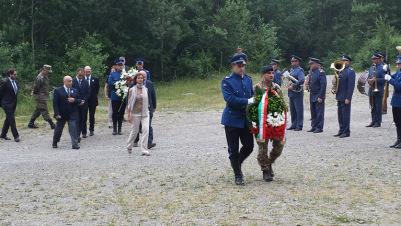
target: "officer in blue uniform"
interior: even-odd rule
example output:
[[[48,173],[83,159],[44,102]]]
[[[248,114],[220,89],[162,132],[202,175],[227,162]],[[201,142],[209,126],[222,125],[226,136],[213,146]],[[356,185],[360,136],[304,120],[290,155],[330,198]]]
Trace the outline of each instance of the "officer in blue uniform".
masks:
[[[397,72],[392,76],[391,76],[387,74],[385,76],[385,80],[387,80],[394,88],[393,96],[392,97],[391,102],[393,115],[393,119],[395,123],[397,132],[397,138],[396,142],[392,145],[389,147],[394,148],[401,149],[401,53],[400,51],[400,55],[398,55],[396,63],[397,65]]]
[[[310,102],[311,118],[312,116],[311,123],[311,129],[307,132],[319,133],[323,132],[324,123],[325,101],[326,93],[327,81],[325,73],[321,68],[321,64],[319,59],[311,57],[309,63],[311,71],[311,77],[309,81],[310,93]]]
[[[350,129],[351,107],[351,102],[354,90],[355,84],[356,75],[354,70],[350,66],[352,62],[352,58],[344,54],[341,59],[345,66],[344,70],[339,73],[338,88],[336,95],[337,105],[337,110],[339,126],[339,130],[335,137],[345,138],[350,136]]]
[[[253,135],[251,134],[247,125],[246,114],[246,108],[248,104],[254,103],[253,92],[253,86],[251,78],[245,74],[245,68],[247,57],[245,54],[241,53],[233,56],[231,60],[232,69],[232,73],[221,81],[221,88],[224,99],[226,102],[226,106],[222,115],[221,124],[224,125],[228,147],[229,158],[234,172],[236,185],[244,185],[243,175],[241,169],[241,165],[247,157],[252,153],[254,145]],[[243,146],[239,151],[239,139]]]
[[[147,76],[146,80],[151,81],[152,81],[151,75],[150,71],[149,71],[145,69],[144,68],[144,59],[140,58],[139,57],[136,61],[136,69],[139,71],[145,71],[147,75]]]
[[[303,85],[305,80],[305,76],[304,71],[300,66],[300,61],[302,60],[300,57],[293,55],[291,59],[291,67],[290,74],[298,81],[288,88],[288,93],[290,105],[291,121],[291,125],[288,130],[300,131],[303,129],[304,111],[304,107],[303,102],[304,94]]]
[[[273,68],[274,72],[274,77],[273,82],[279,85],[280,87],[282,83],[282,73],[278,68],[280,61],[277,59],[272,59],[270,64]]]
[[[366,127],[380,127],[382,122],[382,103],[384,92],[384,87],[385,83],[384,76],[386,72],[383,68],[384,65],[381,58],[385,57],[379,53],[374,53],[372,57],[371,57],[373,65],[369,70],[369,77],[368,81],[371,87],[372,87],[369,92],[371,107],[371,112],[372,122]],[[377,91],[375,90],[377,87]]]

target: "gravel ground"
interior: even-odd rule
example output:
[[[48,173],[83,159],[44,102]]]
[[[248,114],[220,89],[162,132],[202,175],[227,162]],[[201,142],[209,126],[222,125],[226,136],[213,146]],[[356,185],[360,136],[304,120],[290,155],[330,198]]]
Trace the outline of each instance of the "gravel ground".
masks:
[[[395,139],[394,125],[390,130],[391,114],[384,116],[383,127],[377,129],[365,128],[370,118],[366,98],[357,93],[353,103],[351,137],[344,140],[332,137],[337,131],[336,109],[333,97],[328,95],[325,130],[323,134],[311,134],[304,131],[287,133],[288,140],[283,153],[274,166],[276,175],[274,183],[262,182],[261,173],[256,160],[257,148],[244,164],[243,169],[247,185],[243,187],[235,187],[228,159],[224,130],[219,124],[221,112],[168,112],[156,113],[154,120],[155,140],[158,144],[149,157],[140,156],[139,149],[135,149],[130,157],[124,147],[129,128],[124,126],[125,136],[112,136],[110,130],[103,125],[96,129],[96,135],[83,140],[80,150],[71,150],[66,129],[58,149],[51,149],[52,132],[22,130],[23,142],[19,143],[0,141],[0,225],[140,225],[271,225],[352,224],[401,224],[401,151],[387,148]],[[305,108],[306,124],[310,112]]]

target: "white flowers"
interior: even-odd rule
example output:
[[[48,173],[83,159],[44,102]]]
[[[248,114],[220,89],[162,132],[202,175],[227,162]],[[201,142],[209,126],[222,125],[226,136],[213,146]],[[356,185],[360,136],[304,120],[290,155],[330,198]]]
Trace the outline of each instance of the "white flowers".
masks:
[[[281,126],[285,124],[285,114],[283,113],[279,113],[275,112],[273,113],[269,113],[267,116],[267,124],[272,126],[273,127],[277,127]]]
[[[126,72],[124,68],[121,74],[120,79],[120,80],[115,83],[116,94],[124,99],[127,95],[129,90],[129,88],[127,85],[127,79],[132,79],[138,72],[136,69],[132,68],[127,72]]]

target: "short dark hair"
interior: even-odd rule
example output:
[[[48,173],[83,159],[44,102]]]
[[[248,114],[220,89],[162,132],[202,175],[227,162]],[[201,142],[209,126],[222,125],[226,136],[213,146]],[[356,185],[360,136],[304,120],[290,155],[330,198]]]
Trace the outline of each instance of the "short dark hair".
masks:
[[[76,72],[77,73],[81,71],[84,71],[84,69],[80,67],[80,68],[77,69]]]
[[[9,77],[13,74],[15,73],[16,69],[15,68],[11,68],[6,71],[6,76]]]

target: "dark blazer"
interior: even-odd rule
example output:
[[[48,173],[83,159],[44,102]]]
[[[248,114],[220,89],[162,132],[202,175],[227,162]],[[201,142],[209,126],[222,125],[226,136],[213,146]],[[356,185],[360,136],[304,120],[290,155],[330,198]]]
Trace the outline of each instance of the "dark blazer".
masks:
[[[156,93],[153,83],[152,81],[146,80],[145,85],[148,90],[149,108],[150,111],[153,112],[154,112],[157,106]]]
[[[97,77],[91,76],[90,84],[89,85],[90,89],[90,93],[88,101],[88,104],[91,106],[97,106],[98,104],[98,94],[100,89],[100,85],[99,80]]]
[[[9,77],[8,77],[1,79],[0,86],[0,99],[1,107],[4,109],[15,109],[17,104],[17,100],[18,90],[16,95],[16,93],[15,93]],[[16,82],[17,88],[19,91],[19,86],[17,81]]]
[[[79,99],[86,101],[85,102],[85,104],[88,104],[88,102],[90,95],[90,89],[88,81],[86,79],[82,79],[81,84],[80,86],[77,78],[74,78],[73,81],[72,88],[76,89],[77,90],[79,95]]]
[[[61,87],[59,87],[54,91],[53,104],[54,111],[55,117],[59,115],[60,115],[62,119],[66,120],[73,119],[77,119],[78,115],[78,105],[81,101],[81,99],[79,99],[79,94],[77,89],[71,88],[70,97],[76,98],[74,103],[69,103],[68,100],[68,95],[66,91],[62,85]]]

